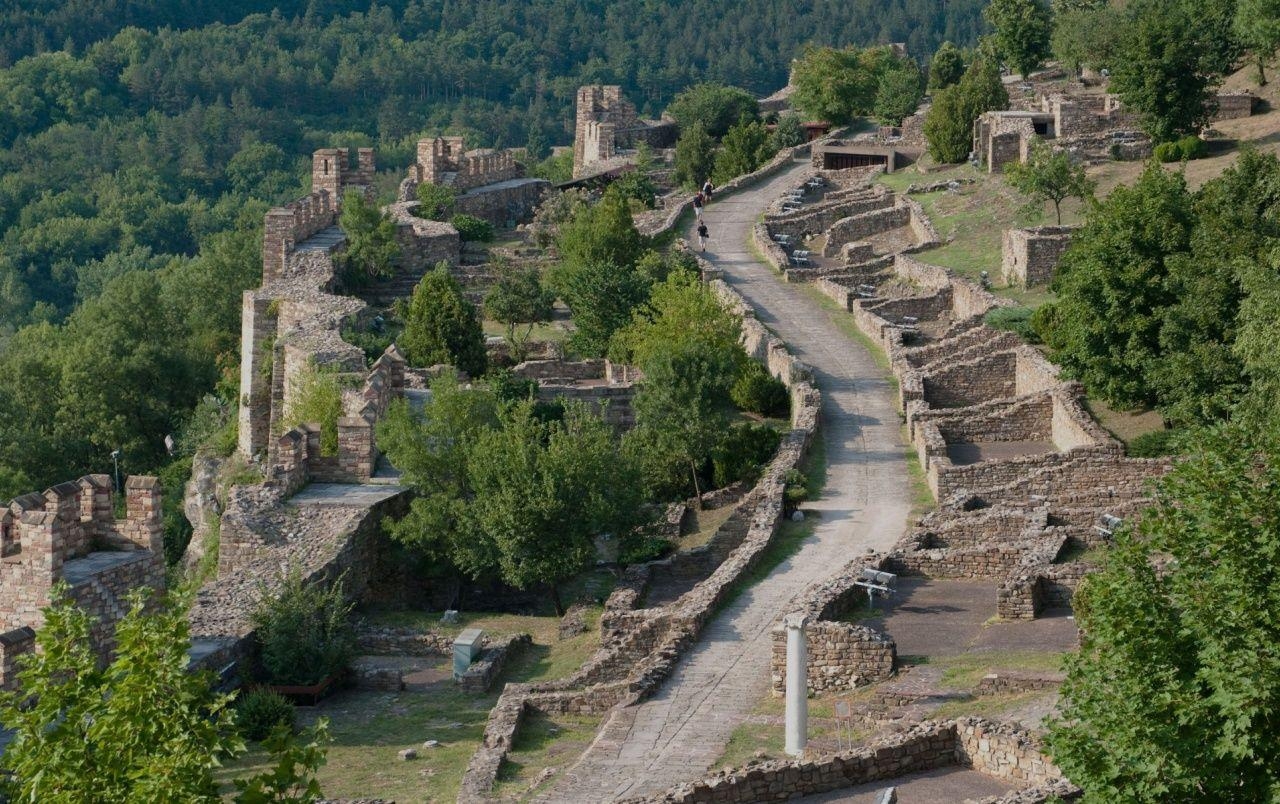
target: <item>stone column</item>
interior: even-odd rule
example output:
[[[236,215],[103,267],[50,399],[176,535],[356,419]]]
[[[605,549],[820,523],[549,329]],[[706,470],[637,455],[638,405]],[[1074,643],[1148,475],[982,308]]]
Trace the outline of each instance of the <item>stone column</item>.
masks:
[[[787,656],[785,702],[785,750],[788,755],[799,757],[803,754],[807,743],[807,649],[805,628],[808,621],[807,613],[792,613],[783,618],[787,636]]]

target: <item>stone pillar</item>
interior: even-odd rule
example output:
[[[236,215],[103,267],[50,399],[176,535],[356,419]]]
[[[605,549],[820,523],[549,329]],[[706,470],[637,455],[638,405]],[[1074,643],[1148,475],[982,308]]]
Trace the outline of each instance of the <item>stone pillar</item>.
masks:
[[[805,628],[808,622],[808,614],[794,613],[786,616],[784,621],[787,637],[787,660],[785,702],[785,750],[788,755],[797,757],[803,755],[807,742],[807,670],[808,660]]]

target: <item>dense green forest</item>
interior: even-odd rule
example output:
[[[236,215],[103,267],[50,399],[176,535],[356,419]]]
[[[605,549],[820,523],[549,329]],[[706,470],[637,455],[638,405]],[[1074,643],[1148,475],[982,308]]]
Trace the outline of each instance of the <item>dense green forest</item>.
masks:
[[[278,2],[273,12],[251,14],[246,3],[178,3],[171,0],[53,3],[6,4],[0,12],[0,308],[0,498],[86,472],[111,470],[111,450],[120,449],[123,473],[165,470],[171,497],[180,489],[184,455],[219,427],[236,401],[239,293],[258,284],[261,216],[266,207],[305,192],[308,154],[317,147],[371,145],[378,148],[381,190],[388,192],[411,159],[415,139],[429,132],[462,133],[477,147],[569,143],[574,92],[584,82],[618,82],[646,114],[658,114],[678,91],[695,82],[713,80],[765,94],[783,85],[791,59],[808,43],[845,45],[903,41],[921,58],[945,39],[972,45],[983,26],[979,0],[941,4],[920,0],[801,3],[794,0],[753,0],[732,8],[700,0],[410,2]],[[172,463],[163,445],[169,434],[178,438],[177,463]]]

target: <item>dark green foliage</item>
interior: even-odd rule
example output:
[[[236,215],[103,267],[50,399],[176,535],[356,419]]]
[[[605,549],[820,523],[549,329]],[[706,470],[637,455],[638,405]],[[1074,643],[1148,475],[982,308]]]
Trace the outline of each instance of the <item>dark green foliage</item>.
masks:
[[[973,123],[983,112],[1007,108],[1008,96],[1001,79],[997,63],[990,53],[980,51],[958,83],[935,94],[932,106],[924,122],[923,132],[927,140],[929,155],[938,162],[955,163],[964,161],[971,149]]]
[[[771,158],[769,133],[764,124],[756,120],[744,120],[730,129],[724,137],[719,150],[716,154],[712,176],[714,182],[718,185],[722,185],[739,176],[753,172]]]
[[[419,205],[416,211],[418,216],[429,220],[444,221],[452,217],[456,206],[456,193],[452,187],[424,181],[419,184],[416,189],[416,195]]]
[[[1140,0],[1129,5],[1124,37],[1111,64],[1110,90],[1120,96],[1126,106],[1140,114],[1144,130],[1158,143],[1196,132],[1209,120],[1213,85],[1216,81],[1215,70],[1221,70],[1211,37],[1204,36],[1205,28],[1200,9],[1195,4],[1157,0]]]
[[[270,683],[310,685],[345,671],[355,649],[355,639],[349,616],[353,604],[347,601],[343,580],[327,585],[305,583],[300,572],[295,568],[282,577],[278,590],[270,591],[263,588],[251,617],[261,650],[261,661]]]
[[[784,475],[784,512],[789,514],[810,497],[809,480],[804,473],[797,469],[791,469]]]
[[[1051,47],[1054,56],[1068,69],[1074,73],[1085,67],[1100,70],[1112,63],[1124,40],[1125,32],[1125,19],[1123,10],[1107,3],[1098,3],[1076,8],[1058,10],[1055,16]]]
[[[1156,160],[1162,163],[1168,163],[1201,158],[1207,153],[1207,144],[1196,135],[1189,135],[1176,141],[1160,143],[1155,146],[1153,154]]]
[[[1237,0],[1235,15],[1233,22],[1233,32],[1239,44],[1250,51],[1257,67],[1257,82],[1261,86],[1266,84],[1265,64],[1272,58],[1280,47],[1280,4],[1275,0]]]
[[[992,0],[984,11],[984,16],[992,25],[995,31],[995,41],[1000,53],[1013,69],[1025,78],[1040,65],[1050,52],[1050,40],[1053,24],[1052,14],[1047,0]]]
[[[1032,323],[1033,309],[1026,307],[995,307],[984,316],[984,323],[995,329],[1011,331],[1023,338],[1028,343],[1039,343],[1039,338]]]
[[[162,496],[164,531],[164,540],[163,544],[166,563],[170,567],[179,563],[192,535],[192,527],[183,510],[183,503],[186,484],[191,478],[192,461],[189,456],[175,460],[164,467],[159,474],[159,479],[162,485]],[[4,492],[0,489],[0,499]]]
[[[965,71],[965,60],[963,52],[949,41],[945,41],[938,49],[930,62],[928,87],[930,91],[936,92],[958,83]]]
[[[758,114],[759,108],[754,96],[745,90],[712,83],[692,85],[678,94],[666,111],[679,124],[681,131],[701,127],[714,138],[719,139],[743,118],[754,119]]]
[[[416,366],[428,366],[447,363],[474,377],[482,376],[488,365],[484,347],[483,332],[475,306],[464,297],[460,286],[449,272],[448,266],[442,263],[423,277],[407,304],[402,306],[401,314],[406,324],[398,342],[409,362]]]
[[[1059,301],[1036,312],[1032,322],[1070,375],[1080,378],[1092,392],[1120,407],[1155,406],[1174,424],[1221,420],[1239,400],[1265,393],[1274,350],[1273,271],[1271,256],[1280,239],[1276,213],[1280,200],[1280,161],[1249,151],[1231,168],[1195,193],[1188,192],[1180,175],[1152,166],[1132,188],[1119,188],[1095,209],[1062,261],[1054,285]]]
[[[674,180],[680,185],[692,189],[699,188],[706,179],[711,176],[715,163],[715,141],[703,128],[696,126],[682,131],[676,144]]]
[[[781,437],[777,430],[763,424],[737,423],[732,426],[711,453],[713,468],[713,482],[718,487],[725,487],[739,480],[753,482],[757,479],[762,467],[771,459],[779,444]]]
[[[647,299],[650,285],[648,279],[636,270],[607,262],[596,262],[561,271],[556,280],[559,293],[572,312],[575,329],[569,341],[573,349],[584,356],[604,356],[614,334],[631,320],[633,310]]]
[[[743,362],[743,367],[730,391],[730,396],[734,404],[741,409],[767,417],[780,418],[788,416],[790,408],[790,398],[788,390],[783,383],[775,378],[760,364],[753,360]]]
[[[244,739],[252,741],[261,741],[270,735],[277,727],[282,726],[292,731],[295,726],[295,713],[293,703],[282,695],[266,689],[260,688],[243,692],[237,700],[234,707],[236,728]]]
[[[773,132],[770,148],[775,153],[785,148],[790,148],[803,144],[806,140],[807,135],[798,115],[794,114],[784,114],[779,117]]]
[[[656,201],[656,187],[646,170],[638,166],[636,168],[627,172],[611,185],[622,197],[636,201],[646,208],[654,208]]]
[[[233,780],[237,791],[235,804],[307,804],[321,800],[323,796],[316,774],[326,761],[325,747],[330,741],[327,718],[320,717],[314,726],[296,738],[291,729],[281,726],[273,730],[262,743],[269,756],[268,769],[254,778]]]
[[[1085,577],[1072,602],[1081,631],[1080,654],[1068,657],[1061,718],[1052,724],[1048,744],[1053,759],[1090,799],[1145,802],[1184,801],[1268,801],[1280,787],[1280,747],[1273,728],[1280,711],[1280,659],[1273,648],[1280,636],[1280,588],[1276,558],[1280,542],[1280,439],[1274,423],[1262,430],[1223,425],[1196,435],[1189,453],[1160,484],[1155,507],[1144,514],[1134,532],[1120,534],[1101,572]]]
[[[791,101],[797,109],[814,119],[837,123],[846,123],[857,117],[869,116],[875,111],[882,80],[886,73],[910,67],[916,69],[913,62],[905,62],[895,56],[889,47],[881,46],[861,50],[853,46],[840,50],[828,47],[809,47],[793,67],[794,94]],[[893,104],[886,98],[886,108],[901,106],[899,97]],[[891,81],[890,92],[899,92],[901,88]]]
[[[373,203],[369,201],[360,192],[349,192],[343,198],[341,215],[339,223],[346,237],[346,246],[337,258],[343,280],[350,285],[359,285],[374,279],[384,279],[394,275],[394,263],[400,253],[400,248],[395,236],[395,223]]]
[[[1149,458],[1160,457],[1178,454],[1181,440],[1186,437],[1186,433],[1180,430],[1170,429],[1161,429],[1137,436],[1128,442],[1126,452],[1130,457]]]
[[[885,71],[879,82],[873,111],[876,118],[885,125],[896,126],[900,125],[903,119],[914,114],[924,96],[923,80],[918,67],[912,62],[904,61],[897,66]]]
[[[467,242],[491,242],[494,238],[494,227],[490,222],[474,216],[460,213],[452,216],[448,222],[457,230],[462,241]]]

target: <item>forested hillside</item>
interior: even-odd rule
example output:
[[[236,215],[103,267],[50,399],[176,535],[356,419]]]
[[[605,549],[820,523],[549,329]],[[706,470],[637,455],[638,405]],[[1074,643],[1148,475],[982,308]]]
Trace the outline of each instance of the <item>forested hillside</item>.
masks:
[[[278,2],[276,12],[240,18],[249,3],[108,2],[98,3],[31,1],[0,9],[0,157],[0,498],[90,471],[108,471],[116,448],[125,472],[155,471],[168,463],[163,437],[176,435],[179,457],[220,423],[236,400],[239,293],[258,283],[261,212],[304,191],[308,154],[317,147],[371,145],[378,149],[381,188],[388,191],[409,160],[416,137],[431,132],[463,133],[474,146],[531,146],[537,152],[570,141],[573,93],[582,82],[619,83],[647,114],[657,114],[685,85],[712,79],[765,94],[784,84],[790,60],[809,42],[840,45],[903,41],[921,58],[945,38],[972,45],[981,27],[981,2],[752,0],[731,6],[700,0],[405,2]],[[184,470],[177,464],[169,471],[174,491]],[[191,413],[204,398],[193,433]]]

